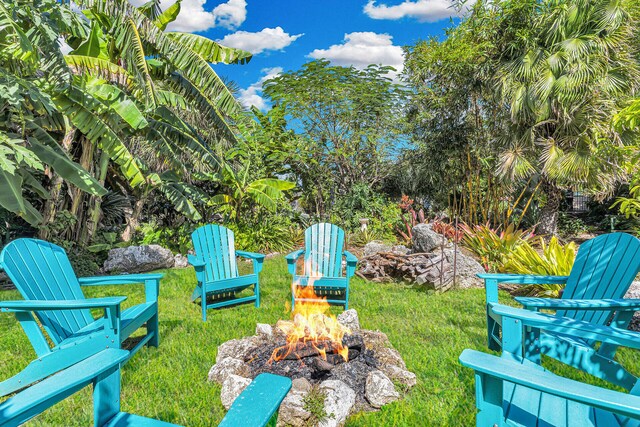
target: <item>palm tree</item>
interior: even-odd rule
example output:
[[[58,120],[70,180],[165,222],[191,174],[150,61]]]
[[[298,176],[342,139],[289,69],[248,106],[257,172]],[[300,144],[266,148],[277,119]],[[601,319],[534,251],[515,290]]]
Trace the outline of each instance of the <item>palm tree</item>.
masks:
[[[607,194],[623,177],[616,148],[630,142],[612,127],[611,122],[622,101],[637,89],[639,73],[634,38],[638,8],[633,0],[544,0],[520,0],[512,2],[483,3],[481,7],[494,11],[511,31],[500,32],[500,64],[496,73],[496,86],[500,99],[509,110],[510,119],[500,144],[505,147],[498,172],[504,177],[522,178],[538,174],[541,178],[546,202],[541,212],[539,232],[556,234],[558,213],[565,189],[589,191],[595,194]]]

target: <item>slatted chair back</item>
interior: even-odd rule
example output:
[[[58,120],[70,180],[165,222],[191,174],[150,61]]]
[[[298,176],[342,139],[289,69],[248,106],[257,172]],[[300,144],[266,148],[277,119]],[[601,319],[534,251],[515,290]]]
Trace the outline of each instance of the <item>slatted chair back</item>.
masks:
[[[563,294],[563,299],[618,299],[624,297],[640,268],[640,239],[625,233],[609,233],[589,240],[581,245],[578,252]],[[612,311],[604,311],[586,310],[584,311],[557,311],[558,316],[569,317],[598,324],[606,324],[609,320]]]
[[[81,289],[76,275],[63,248],[45,241],[27,238],[19,238],[6,245],[0,254],[0,267],[4,270],[25,300],[76,300],[85,298]],[[95,320],[88,309],[76,310],[40,311],[36,314],[52,341],[57,344]]]
[[[205,278],[207,282],[228,279],[238,277],[238,269],[235,251],[234,232],[223,226],[213,224],[209,224],[196,229],[192,234],[192,239],[197,257],[206,263],[205,268]]]
[[[345,235],[343,230],[335,225],[327,223],[319,223],[311,226],[305,230],[304,275],[312,277],[342,277],[342,259]]]

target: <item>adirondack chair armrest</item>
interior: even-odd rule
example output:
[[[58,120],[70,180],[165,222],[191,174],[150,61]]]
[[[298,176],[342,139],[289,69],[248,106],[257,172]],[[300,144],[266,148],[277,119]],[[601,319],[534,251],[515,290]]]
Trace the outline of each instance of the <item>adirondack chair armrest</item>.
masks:
[[[165,274],[159,273],[152,273],[150,274],[126,274],[107,276],[99,276],[78,278],[78,280],[81,286],[92,286],[115,285],[128,284],[145,283],[149,281],[155,281],[159,282]]]
[[[92,298],[76,300],[50,300],[46,301],[38,300],[24,300],[4,301],[0,302],[0,312],[7,312],[20,313],[44,310],[65,310],[88,309],[100,308],[104,309],[104,316],[108,319],[111,329],[115,330],[119,329],[121,311],[120,304],[128,298],[124,296],[114,297]]]
[[[486,303],[494,303],[498,302],[498,283],[504,283],[525,285],[534,284],[565,284],[568,279],[568,276],[550,276],[528,275],[507,274],[487,273],[481,273],[476,275],[476,276],[485,281]]]
[[[237,257],[241,257],[251,259],[253,264],[253,268],[254,274],[258,274],[261,272],[265,255],[262,254],[245,251],[240,250],[236,250],[235,253]]]
[[[72,310],[81,309],[106,308],[118,306],[128,298],[124,296],[114,297],[92,298],[74,300],[22,300],[0,301],[0,311],[7,312],[31,311],[50,310]]]
[[[188,254],[187,257],[189,264],[191,264],[194,268],[199,269],[204,269],[206,265],[205,261],[191,254]]]
[[[558,334],[563,334],[597,342],[613,344],[619,346],[640,350],[640,333],[624,329],[617,328],[610,326],[604,326],[564,317],[542,313],[535,312],[524,309],[511,307],[499,304],[490,304],[489,309],[495,314],[501,317],[503,323],[505,318],[514,319],[521,322],[522,326],[540,330],[544,330]]]
[[[622,311],[640,311],[640,299],[600,299],[596,300],[590,299],[557,299],[543,298],[521,297],[514,298],[527,309],[572,310],[599,310]]]
[[[349,278],[352,277],[355,273],[357,265],[358,259],[352,254],[348,251],[346,249],[343,253],[345,257],[347,265],[346,271],[346,275],[348,279]]]
[[[257,260],[264,260],[265,256],[264,254],[249,252],[248,251],[236,250],[236,256],[241,257]]]
[[[461,364],[472,369],[478,374],[517,384],[571,401],[580,403],[604,410],[631,417],[640,417],[640,396],[635,396],[620,392],[606,389],[561,377],[550,372],[544,371],[528,365],[472,350],[466,348],[459,358]],[[482,391],[481,387],[489,385],[486,381],[480,380],[475,386],[480,390],[476,394],[477,398],[500,390],[486,390]]]
[[[158,298],[160,281],[165,274],[159,273],[150,273],[148,274],[127,274],[107,276],[101,276],[78,278],[80,285],[85,286],[121,285],[126,284],[145,284],[145,290],[146,302],[157,302]]]
[[[300,249],[295,251],[294,251],[285,256],[285,258],[287,262],[288,270],[291,275],[294,276],[296,275],[296,263],[299,258],[305,253],[304,249]]]

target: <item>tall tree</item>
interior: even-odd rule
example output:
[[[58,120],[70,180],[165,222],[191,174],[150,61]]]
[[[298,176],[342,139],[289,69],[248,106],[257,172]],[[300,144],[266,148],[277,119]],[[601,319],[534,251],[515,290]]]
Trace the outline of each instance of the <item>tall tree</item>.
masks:
[[[304,64],[300,70],[284,73],[264,83],[264,94],[276,105],[283,110],[290,123],[290,127],[303,135],[299,140],[300,163],[296,165],[298,176],[307,194],[311,210],[324,214],[326,204],[333,197],[344,195],[356,184],[361,183],[376,187],[389,172],[388,161],[393,149],[402,139],[398,118],[404,106],[405,89],[390,78],[391,67],[371,65],[362,71],[353,67],[332,66],[327,60],[318,60]]]

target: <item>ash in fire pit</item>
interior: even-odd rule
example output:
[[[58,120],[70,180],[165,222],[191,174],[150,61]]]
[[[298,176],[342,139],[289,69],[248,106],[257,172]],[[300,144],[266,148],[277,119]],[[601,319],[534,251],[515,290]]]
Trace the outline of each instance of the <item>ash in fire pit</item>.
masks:
[[[349,415],[361,411],[373,411],[398,399],[416,383],[416,376],[408,371],[401,355],[392,347],[385,333],[361,329],[356,310],[347,310],[335,318],[319,313],[299,313],[296,305],[296,315],[292,321],[280,321],[274,326],[263,324],[258,325],[254,336],[226,342],[219,347],[216,362],[209,374],[209,379],[222,384],[222,401],[227,408],[253,378],[264,371],[293,378],[293,388],[280,406],[278,426],[311,426],[316,425],[324,427],[343,425]],[[318,411],[318,400],[323,400],[325,409]],[[396,384],[403,389],[396,391]]]

